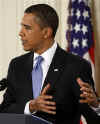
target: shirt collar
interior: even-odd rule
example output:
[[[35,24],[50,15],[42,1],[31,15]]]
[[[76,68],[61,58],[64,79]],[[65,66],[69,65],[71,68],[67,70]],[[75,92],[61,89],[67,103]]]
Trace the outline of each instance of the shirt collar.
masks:
[[[57,46],[57,42],[55,41],[52,46],[43,53],[41,55],[44,59],[44,61],[47,63],[48,67],[51,63],[53,57],[55,53]],[[34,60],[35,60],[37,56],[38,58],[39,54],[35,53],[34,53]]]

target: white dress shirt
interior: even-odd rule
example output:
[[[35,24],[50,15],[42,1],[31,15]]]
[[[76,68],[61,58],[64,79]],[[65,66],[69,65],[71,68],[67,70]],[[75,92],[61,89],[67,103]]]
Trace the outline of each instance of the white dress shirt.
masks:
[[[41,55],[44,59],[42,63],[41,64],[43,72],[43,76],[41,90],[43,85],[43,84],[47,74],[49,68],[53,57],[55,53],[57,47],[57,43],[55,41],[54,44],[47,50],[43,53]],[[26,104],[24,111],[24,114],[31,114],[30,110],[29,109],[29,105],[30,101],[29,100]],[[36,58],[37,57],[40,55],[36,53],[34,53],[33,63],[34,61],[33,65],[33,69],[37,61]]]

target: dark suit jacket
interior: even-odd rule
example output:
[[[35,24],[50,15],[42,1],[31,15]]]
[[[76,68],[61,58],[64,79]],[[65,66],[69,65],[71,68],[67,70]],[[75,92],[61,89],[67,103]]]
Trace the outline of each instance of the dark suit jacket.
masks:
[[[57,112],[56,116],[41,112],[37,112],[36,115],[53,122],[53,123],[60,124],[79,124],[81,114],[83,114],[86,118],[88,122],[92,119],[92,123],[96,118],[98,118],[95,112],[86,104],[81,104],[79,103],[80,95],[80,88],[76,81],[76,77],[81,77],[83,81],[89,82],[92,86],[93,84],[93,80],[91,74],[91,68],[88,62],[79,57],[66,52],[60,48],[58,47],[54,56],[48,72],[44,83],[43,87],[49,82],[51,85],[50,90],[49,88],[48,94],[52,95],[54,99],[54,101],[56,101]],[[34,53],[30,52],[30,53],[23,55],[12,60],[10,64],[7,78],[8,82],[8,87],[6,92],[4,96],[4,100],[2,104],[0,106],[0,112],[13,113],[24,113],[25,104],[30,100],[33,99],[32,90],[32,82],[31,75],[33,64],[33,59]]]

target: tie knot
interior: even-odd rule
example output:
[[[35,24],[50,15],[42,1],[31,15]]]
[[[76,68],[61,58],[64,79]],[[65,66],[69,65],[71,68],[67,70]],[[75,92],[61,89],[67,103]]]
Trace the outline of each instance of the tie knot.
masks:
[[[39,56],[35,59],[38,61],[36,62],[40,64],[43,60],[43,57],[41,56]]]
[[[36,59],[37,62],[36,63],[34,68],[36,69],[39,65],[40,67],[41,62],[43,61],[43,57],[42,56],[38,56]]]

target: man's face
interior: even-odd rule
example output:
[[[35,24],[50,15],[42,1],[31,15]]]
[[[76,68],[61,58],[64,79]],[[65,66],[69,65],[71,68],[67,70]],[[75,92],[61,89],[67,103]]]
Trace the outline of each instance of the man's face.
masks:
[[[40,28],[39,24],[37,24],[35,18],[36,20],[36,16],[32,14],[29,14],[25,13],[23,18],[22,19],[21,26],[21,30],[19,34],[21,38],[23,47],[25,51],[33,51],[39,53],[40,50],[44,48],[42,47],[45,47],[45,43],[43,42],[45,42],[44,37],[43,29]]]

